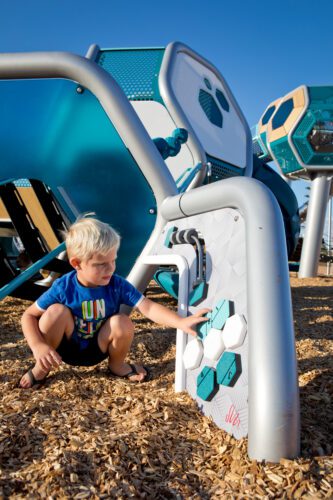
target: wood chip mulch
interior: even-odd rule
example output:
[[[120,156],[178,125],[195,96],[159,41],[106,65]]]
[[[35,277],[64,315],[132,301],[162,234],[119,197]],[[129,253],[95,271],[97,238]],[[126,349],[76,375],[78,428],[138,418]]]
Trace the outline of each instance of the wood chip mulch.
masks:
[[[333,498],[333,415],[332,404],[333,375],[333,278],[298,279],[291,277],[299,372],[302,427],[302,455],[296,460],[283,459],[279,464],[252,462],[247,456],[247,439],[237,441],[200,414],[197,406],[186,393],[175,394],[173,388],[175,349],[175,331],[152,324],[137,313],[132,315],[137,328],[130,360],[139,360],[153,368],[154,379],[145,384],[133,385],[106,377],[106,362],[92,368],[74,368],[64,365],[49,377],[45,386],[39,391],[25,391],[15,388],[15,383],[32,362],[32,357],[21,334],[20,317],[29,303],[8,297],[1,303],[0,368],[0,499],[57,499],[62,498],[85,499],[128,499],[251,499],[255,498],[308,499]],[[151,286],[148,292],[150,298],[175,308],[175,301],[162,294],[156,286]]]

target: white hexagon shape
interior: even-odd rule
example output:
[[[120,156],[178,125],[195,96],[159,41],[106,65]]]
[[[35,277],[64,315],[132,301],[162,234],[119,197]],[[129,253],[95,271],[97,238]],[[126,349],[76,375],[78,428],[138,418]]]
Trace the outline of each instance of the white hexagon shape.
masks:
[[[219,359],[222,353],[226,349],[224,344],[222,335],[222,331],[215,328],[211,328],[208,333],[203,342],[204,346],[204,356],[211,360],[215,360]]]
[[[187,343],[186,347],[183,354],[183,361],[185,369],[194,369],[199,367],[203,356],[203,347],[202,342],[198,339],[193,339]]]
[[[222,335],[223,339],[226,349],[232,349],[238,347],[242,345],[244,341],[247,329],[247,325],[244,316],[239,314],[235,314],[229,317],[225,323]]]

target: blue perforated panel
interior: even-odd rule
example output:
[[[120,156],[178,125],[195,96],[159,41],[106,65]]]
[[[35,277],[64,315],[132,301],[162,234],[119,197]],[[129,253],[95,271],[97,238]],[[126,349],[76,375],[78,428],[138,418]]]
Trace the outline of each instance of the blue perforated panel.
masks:
[[[112,75],[130,100],[150,100],[163,102],[158,89],[158,77],[162,60],[164,53],[164,49],[116,49],[112,50],[104,50],[100,51],[97,62],[104,69]]]
[[[15,181],[14,182],[15,186],[18,187],[31,187],[31,184],[29,180],[27,179],[19,179]]]

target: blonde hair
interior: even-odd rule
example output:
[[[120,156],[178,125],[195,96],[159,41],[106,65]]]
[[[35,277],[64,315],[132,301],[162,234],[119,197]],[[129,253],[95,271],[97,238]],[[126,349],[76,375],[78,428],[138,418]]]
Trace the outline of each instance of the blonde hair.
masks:
[[[114,248],[118,249],[120,244],[120,235],[112,228],[107,224],[100,221],[94,218],[83,218],[78,220],[71,226],[66,234],[65,239],[68,256],[69,258],[76,257],[82,260],[89,260],[93,255],[97,253],[105,255]]]

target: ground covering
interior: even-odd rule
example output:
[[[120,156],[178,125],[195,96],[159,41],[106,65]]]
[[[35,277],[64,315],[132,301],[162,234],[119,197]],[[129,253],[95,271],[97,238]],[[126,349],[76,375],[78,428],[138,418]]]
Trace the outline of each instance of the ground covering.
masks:
[[[252,462],[247,456],[247,439],[236,441],[200,413],[196,405],[186,393],[175,394],[173,390],[175,347],[175,332],[152,324],[137,313],[132,314],[137,328],[131,359],[139,359],[152,367],[155,378],[146,384],[130,385],[107,377],[105,363],[93,368],[71,368],[65,365],[50,377],[42,391],[23,391],[13,386],[20,375],[31,363],[32,358],[20,332],[20,317],[28,302],[8,298],[1,302],[0,370],[0,498],[21,499],[98,498],[196,499],[299,498],[310,499],[333,498],[333,412],[332,408],[333,376],[333,278],[299,279],[291,277],[300,387],[302,428],[301,443],[301,457],[295,460],[284,459],[278,464]],[[147,291],[150,297],[171,307],[176,303],[153,286]]]

